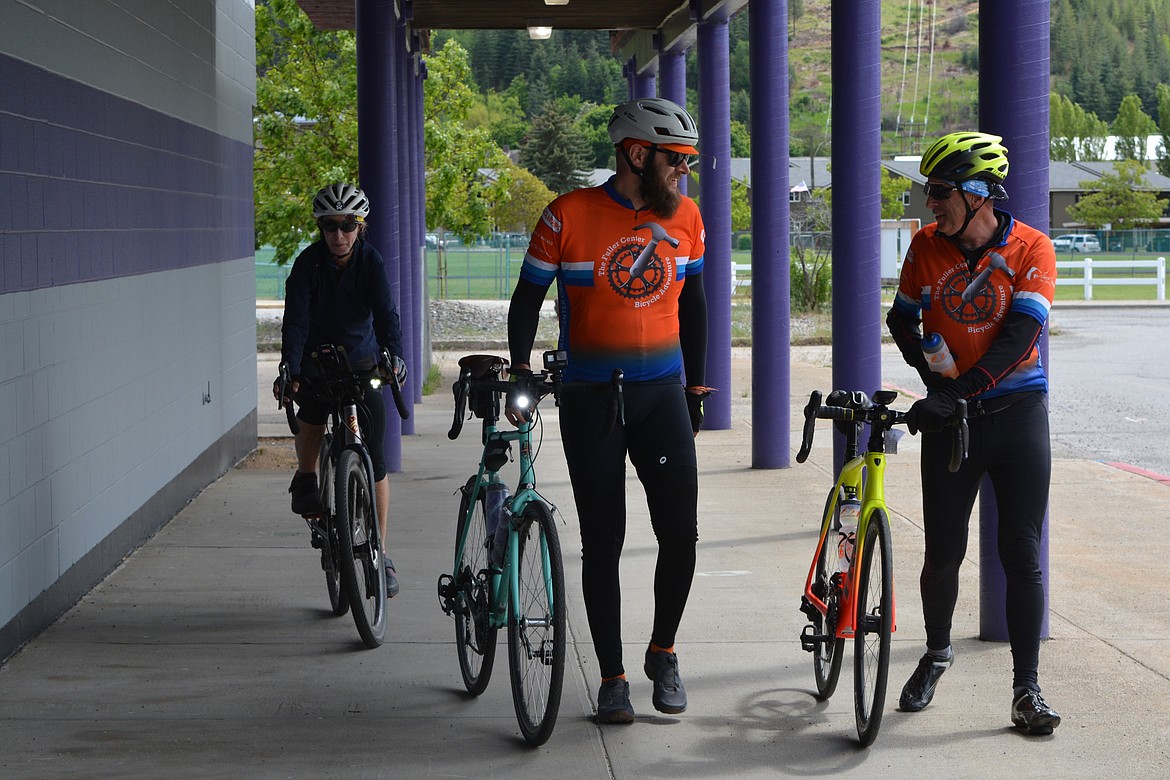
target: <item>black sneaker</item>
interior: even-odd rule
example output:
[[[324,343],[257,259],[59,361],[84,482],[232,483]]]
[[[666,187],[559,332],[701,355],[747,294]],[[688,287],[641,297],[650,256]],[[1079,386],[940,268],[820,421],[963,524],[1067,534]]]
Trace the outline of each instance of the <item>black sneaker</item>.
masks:
[[[600,724],[628,724],[634,722],[635,714],[629,696],[629,685],[625,679],[618,678],[601,683],[598,696],[596,722]]]
[[[1011,708],[1011,719],[1015,727],[1026,730],[1029,734],[1040,735],[1051,734],[1054,728],[1060,725],[1061,717],[1050,706],[1046,704],[1038,691],[1032,690],[1027,690],[1014,699]]]
[[[294,475],[288,491],[292,495],[291,508],[294,513],[302,516],[319,514],[323,511],[317,484],[317,477],[315,473],[302,474],[298,471]]]
[[[676,654],[663,651],[653,651],[647,648],[644,669],[646,676],[654,682],[652,702],[656,710],[668,714],[678,714],[684,712],[687,706],[687,699],[685,690],[679,674],[678,660]]]
[[[916,712],[921,710],[931,702],[939,679],[946,670],[950,668],[953,663],[953,653],[944,658],[939,658],[928,653],[920,659],[918,666],[904,686],[899,701],[899,708],[905,712]]]
[[[386,586],[387,598],[392,598],[398,594],[400,588],[394,565],[391,559],[385,556]]]

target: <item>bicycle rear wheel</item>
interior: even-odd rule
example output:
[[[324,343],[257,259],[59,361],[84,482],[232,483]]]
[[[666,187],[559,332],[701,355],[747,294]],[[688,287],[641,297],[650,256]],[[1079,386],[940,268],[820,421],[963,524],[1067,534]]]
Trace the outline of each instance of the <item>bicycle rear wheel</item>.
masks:
[[[844,650],[844,639],[835,638],[838,620],[840,602],[838,584],[834,580],[837,569],[836,533],[831,527],[817,560],[812,589],[815,595],[827,604],[828,615],[817,612],[812,619],[815,634],[825,636],[825,641],[818,643],[813,652],[814,675],[817,687],[817,698],[823,701],[829,699],[835,691],[838,682]]]
[[[510,615],[508,626],[508,641],[513,700],[523,736],[532,745],[541,745],[550,737],[556,722],[562,689],[566,641],[566,609],[563,564],[557,531],[549,507],[535,500],[525,507],[519,532],[519,545],[515,581],[518,588],[519,614]]]
[[[869,746],[876,738],[882,719],[887,683],[891,637],[893,628],[893,601],[892,546],[886,513],[876,508],[869,518],[865,534],[854,569],[859,580],[856,620],[855,653],[855,712],[858,737],[863,746]]]
[[[336,467],[336,491],[337,521],[341,577],[349,600],[355,624],[365,645],[372,649],[381,645],[385,636],[387,620],[386,601],[386,577],[380,539],[373,506],[374,496],[362,459],[356,451],[347,449],[342,451]]]
[[[329,520],[335,515],[334,496],[334,464],[330,451],[332,443],[332,434],[326,433],[322,443],[318,461],[318,482],[321,505],[324,509],[326,518],[324,525],[328,530],[327,538],[322,540],[321,561],[325,577],[332,613],[336,616],[343,616],[349,610],[349,600],[341,581],[337,534],[337,525]]]
[[[487,581],[481,573],[488,570],[487,532],[484,496],[481,492],[475,503],[474,511],[468,515],[470,497],[477,478],[472,476],[463,489],[458,518],[456,546],[463,540],[464,548],[455,573],[456,597],[452,613],[455,619],[456,646],[461,674],[466,688],[470,694],[478,696],[486,689],[492,673],[497,644],[497,630],[489,625],[489,602]]]

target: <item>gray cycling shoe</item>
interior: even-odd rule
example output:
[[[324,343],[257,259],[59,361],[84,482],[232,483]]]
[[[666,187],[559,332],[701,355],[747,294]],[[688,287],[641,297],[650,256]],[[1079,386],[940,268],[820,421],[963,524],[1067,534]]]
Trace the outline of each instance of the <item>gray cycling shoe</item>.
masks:
[[[626,724],[633,723],[635,719],[635,713],[630,700],[628,682],[622,677],[602,682],[598,695],[596,722],[600,724]]]
[[[656,710],[668,714],[679,714],[687,709],[687,696],[680,676],[677,655],[666,651],[654,651],[647,648],[644,669],[646,676],[654,682],[652,702]]]
[[[400,588],[393,562],[388,556],[385,560],[386,582],[387,598],[392,598],[398,594]]]
[[[323,510],[320,499],[316,473],[303,474],[298,471],[294,475],[288,491],[291,495],[291,509],[293,513],[303,516],[321,514]]]

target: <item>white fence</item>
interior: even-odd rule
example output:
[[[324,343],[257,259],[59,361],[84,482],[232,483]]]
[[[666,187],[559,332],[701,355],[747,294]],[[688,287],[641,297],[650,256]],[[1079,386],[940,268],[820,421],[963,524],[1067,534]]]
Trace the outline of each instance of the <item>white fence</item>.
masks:
[[[1084,287],[1084,300],[1093,300],[1093,287],[1103,285],[1156,285],[1156,300],[1165,300],[1165,257],[1159,257],[1155,260],[1094,260],[1088,257],[1078,260],[1060,261],[1056,263],[1057,269],[1080,269],[1083,273],[1082,277],[1063,277],[1058,275],[1057,285],[1079,285]],[[1094,271],[1134,270],[1154,269],[1153,275],[1095,277]]]

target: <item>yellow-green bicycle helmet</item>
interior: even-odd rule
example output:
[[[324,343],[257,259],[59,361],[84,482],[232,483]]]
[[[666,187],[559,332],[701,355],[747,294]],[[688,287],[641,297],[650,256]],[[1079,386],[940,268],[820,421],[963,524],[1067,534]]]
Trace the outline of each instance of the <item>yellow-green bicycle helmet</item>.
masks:
[[[920,163],[920,173],[925,176],[934,177],[956,182],[979,178],[998,184],[1006,178],[1009,166],[1006,148],[1001,144],[1002,136],[978,132],[964,131],[947,134],[937,140],[924,154]]]

